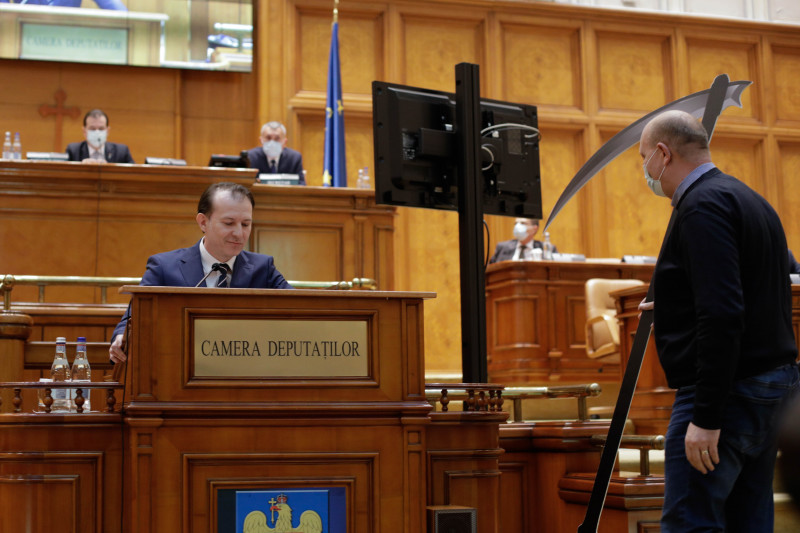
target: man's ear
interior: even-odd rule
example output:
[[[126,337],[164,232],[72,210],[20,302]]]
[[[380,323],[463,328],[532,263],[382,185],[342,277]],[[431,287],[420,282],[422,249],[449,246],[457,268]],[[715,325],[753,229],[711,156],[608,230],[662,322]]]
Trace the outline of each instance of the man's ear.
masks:
[[[202,232],[205,233],[206,231],[206,227],[208,223],[208,217],[203,213],[197,213],[196,220]]]

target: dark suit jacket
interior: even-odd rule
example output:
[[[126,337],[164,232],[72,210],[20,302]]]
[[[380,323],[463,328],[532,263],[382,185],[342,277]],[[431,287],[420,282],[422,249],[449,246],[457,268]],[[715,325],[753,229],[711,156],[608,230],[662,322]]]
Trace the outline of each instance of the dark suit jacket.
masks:
[[[126,163],[135,164],[127,145],[110,142],[106,142],[104,150],[106,161],[112,163]],[[67,147],[66,151],[70,161],[81,161],[89,157],[89,147],[87,141],[83,141],[78,143],[70,143]]]
[[[204,276],[198,240],[194,246],[153,255],[148,260],[146,270],[139,285],[150,286],[195,287]],[[265,288],[288,289],[293,288],[275,267],[272,256],[243,251],[236,258],[230,284],[230,288]],[[112,338],[124,332],[126,322],[130,317],[130,307],[115,329]]]
[[[290,148],[284,147],[278,162],[277,173],[290,174],[296,174],[299,176],[301,185],[305,185],[305,181],[303,172],[302,155],[298,152]],[[262,147],[256,147],[247,151],[248,155],[250,167],[258,169],[260,173],[269,173],[269,163]]]
[[[519,240],[514,239],[506,241],[503,241],[497,244],[494,254],[489,260],[489,264],[501,261],[511,260],[513,257],[518,246]],[[533,244],[533,248],[542,248],[544,244],[540,241],[534,239]],[[553,245],[553,253],[557,253],[557,249]]]

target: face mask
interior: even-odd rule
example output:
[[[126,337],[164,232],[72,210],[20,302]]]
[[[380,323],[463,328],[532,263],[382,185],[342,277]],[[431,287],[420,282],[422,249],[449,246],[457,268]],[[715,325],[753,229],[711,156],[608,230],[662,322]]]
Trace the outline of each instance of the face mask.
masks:
[[[274,141],[269,141],[263,144],[263,150],[266,156],[270,159],[276,159],[280,154],[282,150],[282,146],[279,142],[272,140]]]
[[[517,223],[513,229],[513,233],[514,237],[518,240],[522,240],[526,238],[528,234],[528,228],[525,224]]]
[[[657,147],[651,155],[643,165],[644,174],[646,181],[647,185],[655,195],[662,197],[666,197],[661,184],[661,178],[666,167],[666,164],[660,173],[659,178],[655,179],[651,177],[647,169],[647,165],[654,155],[658,150]]]
[[[107,137],[107,130],[88,130],[86,135],[88,143],[95,147],[99,147],[105,144]]]

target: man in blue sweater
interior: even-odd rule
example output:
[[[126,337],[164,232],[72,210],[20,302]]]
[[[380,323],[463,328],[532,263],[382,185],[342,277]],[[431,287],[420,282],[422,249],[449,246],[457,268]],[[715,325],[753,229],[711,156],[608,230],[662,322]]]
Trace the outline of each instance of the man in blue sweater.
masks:
[[[669,111],[654,118],[641,134],[640,149],[647,184],[656,195],[670,197],[677,218],[665,240],[654,274],[654,335],[659,358],[670,387],[677,389],[667,436],[665,456],[665,491],[661,532],[773,531],[772,483],[776,452],[777,419],[782,404],[798,386],[797,350],[791,323],[791,296],[787,242],[779,217],[765,199],[737,179],[721,172],[711,161],[707,134],[701,123],[685,112]]]

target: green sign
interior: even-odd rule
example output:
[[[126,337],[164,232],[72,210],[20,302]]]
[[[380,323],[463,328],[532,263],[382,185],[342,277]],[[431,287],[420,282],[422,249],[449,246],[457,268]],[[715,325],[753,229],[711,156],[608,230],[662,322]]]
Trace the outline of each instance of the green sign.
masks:
[[[78,62],[120,64],[127,64],[128,29],[122,28],[100,28],[80,26],[22,23],[22,37],[20,58],[25,59],[54,60],[65,60]]]

